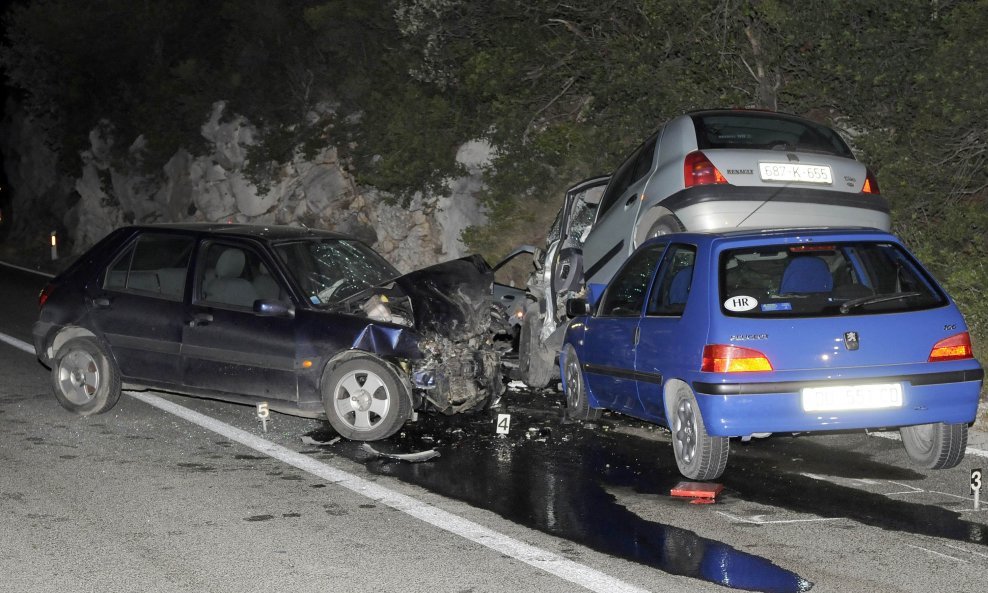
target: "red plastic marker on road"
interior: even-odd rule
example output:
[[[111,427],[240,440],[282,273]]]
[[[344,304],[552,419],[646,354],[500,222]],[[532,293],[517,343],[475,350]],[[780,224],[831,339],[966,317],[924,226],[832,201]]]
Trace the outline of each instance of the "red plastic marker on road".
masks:
[[[680,482],[670,490],[670,495],[674,497],[691,498],[691,504],[714,504],[716,497],[725,487],[721,484],[701,482]]]

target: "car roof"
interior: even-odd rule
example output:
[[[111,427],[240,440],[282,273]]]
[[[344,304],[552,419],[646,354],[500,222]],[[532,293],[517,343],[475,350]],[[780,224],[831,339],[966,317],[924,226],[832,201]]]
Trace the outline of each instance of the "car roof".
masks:
[[[900,242],[895,236],[882,230],[868,227],[802,227],[800,228],[761,228],[725,229],[697,232],[683,232],[664,235],[651,239],[644,244],[667,241],[684,242],[699,244],[719,245],[726,243],[746,243],[754,241],[775,241],[814,242],[819,240],[836,241],[859,240],[863,239]]]
[[[315,238],[342,239],[357,240],[353,237],[342,233],[310,228],[281,225],[255,225],[245,224],[200,222],[202,223],[169,223],[142,225],[136,225],[132,228],[151,231],[164,229],[199,233],[220,236],[250,238],[268,241]]]

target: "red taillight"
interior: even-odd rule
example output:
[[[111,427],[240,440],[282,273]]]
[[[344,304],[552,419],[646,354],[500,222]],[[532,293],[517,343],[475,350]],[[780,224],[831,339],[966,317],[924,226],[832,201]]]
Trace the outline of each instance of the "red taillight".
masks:
[[[878,194],[880,193],[878,184],[877,180],[873,174],[869,170],[866,173],[866,179],[862,189],[862,193],[871,194]]]
[[[39,294],[38,301],[38,305],[40,310],[45,305],[52,292],[52,284],[48,284],[43,288]]]
[[[735,346],[715,344],[704,346],[702,358],[701,372],[740,372],[769,371],[773,370],[771,363],[764,354],[756,350]]]
[[[718,184],[728,184],[727,180],[702,152],[696,151],[686,155],[684,163],[684,179],[685,187],[688,188],[699,185]]]
[[[968,359],[973,358],[973,351],[968,331],[938,341],[933,347],[928,358],[928,362]]]

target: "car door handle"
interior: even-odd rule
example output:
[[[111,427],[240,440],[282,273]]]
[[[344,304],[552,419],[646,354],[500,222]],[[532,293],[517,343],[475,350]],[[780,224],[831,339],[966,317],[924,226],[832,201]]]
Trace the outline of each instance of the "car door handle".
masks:
[[[633,342],[635,346],[637,346],[640,340],[640,327],[636,325],[634,332]]]
[[[213,321],[213,316],[208,313],[196,313],[193,317],[189,324],[190,327],[196,327],[200,326],[207,325]]]
[[[94,308],[101,309],[109,308],[111,304],[111,300],[106,297],[97,297],[92,299],[92,304]]]
[[[625,205],[627,207],[632,205],[632,203],[638,199],[638,193],[634,193],[626,200]]]

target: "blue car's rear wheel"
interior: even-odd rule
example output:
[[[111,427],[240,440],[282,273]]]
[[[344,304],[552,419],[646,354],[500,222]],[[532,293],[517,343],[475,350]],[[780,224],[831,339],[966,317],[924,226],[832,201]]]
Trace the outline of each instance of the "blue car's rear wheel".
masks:
[[[398,431],[411,415],[411,404],[405,385],[389,365],[370,355],[360,355],[345,361],[327,370],[322,383],[322,398],[329,423],[343,437],[354,440],[369,441],[384,439]]]
[[[900,428],[900,433],[905,450],[910,458],[925,468],[934,469],[945,469],[954,467],[959,464],[964,457],[967,443],[968,429],[967,424],[954,424],[934,423]]]
[[[566,410],[568,417],[578,420],[596,420],[601,416],[602,410],[590,407],[587,396],[586,386],[579,359],[572,345],[567,344],[564,353],[565,361],[563,374],[567,408]]]
[[[725,469],[729,452],[729,439],[725,437],[713,437],[708,435],[705,429],[701,413],[694,394],[688,386],[680,385],[674,393],[669,408],[670,414],[669,421],[675,457],[680,473],[688,478],[698,480],[710,480],[719,477]]]

